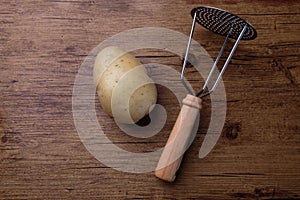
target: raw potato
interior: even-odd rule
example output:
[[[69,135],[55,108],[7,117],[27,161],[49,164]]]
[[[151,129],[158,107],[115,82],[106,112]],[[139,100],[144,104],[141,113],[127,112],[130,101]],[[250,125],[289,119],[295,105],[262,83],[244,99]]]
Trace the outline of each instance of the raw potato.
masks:
[[[156,103],[157,99],[157,92],[156,87],[151,78],[147,74],[145,67],[132,55],[127,53],[118,47],[107,47],[100,52],[97,56],[94,67],[94,82],[97,87],[97,93],[101,104],[104,110],[118,122],[130,124],[135,123],[148,114]]]

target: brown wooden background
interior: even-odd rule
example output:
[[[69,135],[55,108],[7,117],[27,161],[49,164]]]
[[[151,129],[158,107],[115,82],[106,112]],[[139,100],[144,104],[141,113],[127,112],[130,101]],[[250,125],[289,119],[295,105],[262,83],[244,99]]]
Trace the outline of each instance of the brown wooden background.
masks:
[[[108,1],[86,0],[43,0],[39,1],[23,0],[0,0],[0,6],[0,191],[0,199],[132,199],[136,198],[165,199],[300,199],[300,136],[299,91],[300,71],[299,65],[300,27],[300,1],[261,1],[163,0],[155,0],[151,2],[144,0]],[[206,132],[209,121],[210,101],[206,99],[201,115],[202,119],[196,139],[185,157],[176,182],[172,184],[165,183],[155,178],[153,173],[141,174],[124,173],[108,168],[93,157],[82,144],[75,129],[72,116],[72,90],[76,73],[87,54],[102,41],[122,31],[134,28],[148,26],[163,27],[189,34],[191,21],[190,10],[198,5],[209,5],[228,10],[247,19],[256,27],[259,37],[253,41],[242,41],[224,78],[228,103],[226,122],[222,136],[213,150],[205,159],[198,159],[198,151]],[[107,118],[97,103],[98,115],[105,117],[108,125],[107,135],[123,149],[140,152],[149,151],[163,146],[179,111],[179,107],[169,91],[159,86],[160,95],[159,100],[167,109],[171,116],[162,132],[149,142],[137,140],[121,133],[111,119]],[[194,38],[215,58],[223,38],[198,28]],[[150,52],[143,52],[140,56],[143,62],[149,62],[153,59],[180,69],[181,61],[179,57],[152,56]],[[195,88],[199,87],[199,78],[190,73],[189,78]]]

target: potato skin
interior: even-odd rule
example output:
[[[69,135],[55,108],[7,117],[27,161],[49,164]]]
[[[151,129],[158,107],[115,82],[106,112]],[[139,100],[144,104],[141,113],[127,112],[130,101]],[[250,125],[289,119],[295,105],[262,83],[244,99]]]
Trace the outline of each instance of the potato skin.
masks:
[[[93,76],[94,84],[97,86],[99,82],[99,80],[105,70],[111,65],[113,61],[117,59],[121,56],[125,54],[126,52],[119,48],[117,47],[112,46],[104,48],[101,52],[99,52],[95,60],[94,68],[93,72]]]
[[[148,114],[157,100],[157,92],[156,87],[151,78],[147,74],[145,67],[132,55],[127,53],[118,47],[107,47],[100,52],[97,56],[94,68],[94,81],[97,88],[97,93],[102,107],[106,113],[113,117],[117,122],[130,124],[135,123]]]

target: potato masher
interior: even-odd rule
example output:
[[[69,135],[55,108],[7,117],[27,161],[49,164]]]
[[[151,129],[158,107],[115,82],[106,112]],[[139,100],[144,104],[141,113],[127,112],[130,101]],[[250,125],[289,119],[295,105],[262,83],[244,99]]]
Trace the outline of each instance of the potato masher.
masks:
[[[181,163],[183,155],[191,143],[194,137],[191,137],[195,122],[199,116],[199,111],[201,108],[201,99],[209,95],[214,92],[221,80],[221,78],[225,71],[241,39],[242,40],[251,40],[257,38],[257,33],[253,26],[243,19],[227,11],[212,7],[202,6],[193,9],[191,12],[193,19],[190,35],[186,51],[181,74],[181,81],[189,93],[183,100],[183,105],[177,119],[166,145],[163,151],[154,174],[159,178],[166,181],[171,182],[175,181],[176,173]],[[184,80],[184,72],[187,64],[187,60],[196,22],[198,23],[207,29],[222,36],[226,36],[225,40],[215,61],[203,86],[201,90],[194,97],[192,90],[187,85]],[[229,38],[236,39],[236,41],[231,50],[226,60],[224,65],[215,82],[210,90],[207,89],[208,84],[216,68],[220,58],[222,55]]]

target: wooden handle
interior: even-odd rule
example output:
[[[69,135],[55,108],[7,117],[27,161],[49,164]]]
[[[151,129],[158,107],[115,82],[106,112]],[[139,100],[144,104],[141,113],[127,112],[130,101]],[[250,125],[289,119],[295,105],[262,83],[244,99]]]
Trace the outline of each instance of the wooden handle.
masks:
[[[197,97],[188,94],[183,101],[183,105],[177,119],[166,145],[161,156],[155,171],[155,176],[165,181],[171,182],[175,181],[176,173],[181,163],[182,158],[184,153],[192,142],[192,140],[195,138],[191,136],[197,132],[193,130],[196,120],[199,116],[199,109],[201,109],[201,99]]]

